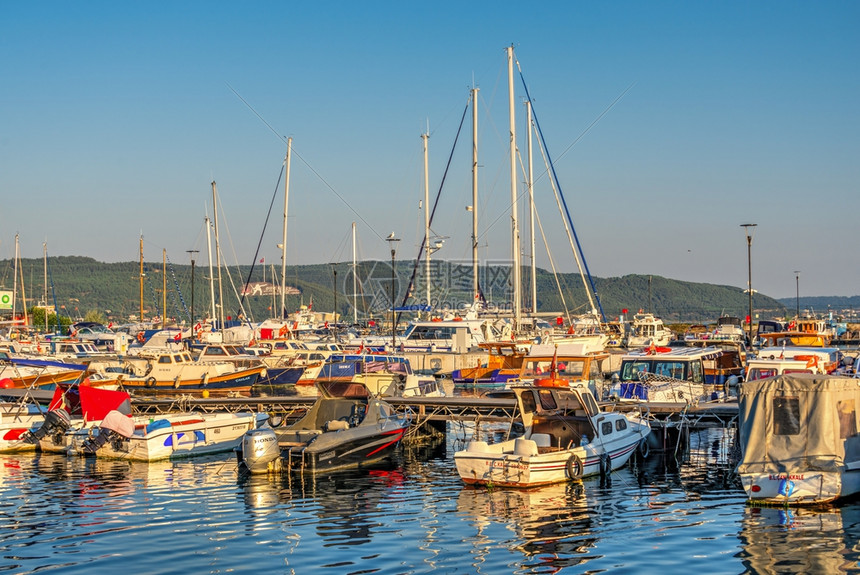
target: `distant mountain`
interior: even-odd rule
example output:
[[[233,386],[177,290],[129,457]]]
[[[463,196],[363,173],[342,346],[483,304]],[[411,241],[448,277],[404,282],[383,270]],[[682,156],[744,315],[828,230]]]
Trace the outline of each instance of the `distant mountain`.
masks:
[[[779,302],[785,306],[790,313],[794,313],[799,302],[801,315],[806,310],[819,314],[824,314],[831,310],[835,313],[843,314],[849,311],[855,311],[860,309],[860,296],[853,296],[849,297],[841,296],[818,296],[814,297],[786,298],[780,298]]]
[[[653,312],[669,322],[712,322],[721,315],[744,317],[748,314],[748,296],[739,287],[678,281],[657,276],[629,275],[623,277],[593,278],[600,306],[608,319],[616,319],[626,308],[630,316],[640,309]],[[87,257],[68,256],[48,258],[48,304],[57,306],[62,314],[76,319],[94,310],[117,323],[140,313],[140,262],[102,263]],[[355,302],[359,317],[386,314],[391,302],[391,262],[363,261],[358,264],[355,277],[350,263],[287,266],[286,283],[298,290],[299,295],[287,295],[286,306],[290,312],[305,304],[318,311],[331,311],[336,307],[345,320],[353,317]],[[210,306],[208,264],[197,263],[192,296],[191,265],[168,262],[166,278],[162,274],[163,262],[144,262],[143,300],[145,318],[158,315],[165,299],[168,316],[189,319],[193,301],[195,317],[201,317]],[[268,267],[232,266],[221,271],[226,315],[235,317],[242,310],[256,320],[275,315],[280,297],[271,286],[273,273],[279,279],[281,270]],[[591,309],[579,274],[561,274],[557,277],[539,268],[536,278],[539,312],[581,314]],[[431,275],[433,279],[431,296],[436,307],[466,307],[474,301],[471,265],[434,259]],[[501,310],[509,309],[511,268],[499,266],[480,267],[481,291],[489,304]],[[45,297],[43,261],[39,259],[23,259],[21,265],[29,307]],[[754,293],[754,313],[763,318],[781,316],[794,308],[794,300],[778,300]],[[395,273],[396,304],[401,305],[415,267],[414,262],[397,261]],[[423,263],[418,269],[408,304],[424,302]],[[0,260],[0,285],[11,290],[13,282],[12,260]],[[242,309],[239,304],[241,288],[248,281],[257,295],[245,297]],[[523,299],[528,302],[530,290],[528,269],[523,270]],[[860,303],[856,298],[841,298],[849,302]]]

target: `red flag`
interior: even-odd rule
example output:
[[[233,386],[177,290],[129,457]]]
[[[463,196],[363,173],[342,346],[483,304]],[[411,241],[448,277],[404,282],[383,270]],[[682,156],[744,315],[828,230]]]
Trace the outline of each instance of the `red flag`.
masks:
[[[751,319],[750,315],[746,315],[745,319],[745,323],[749,324],[750,322],[751,324]]]
[[[182,337],[182,334],[180,330],[174,337],[174,341],[181,341]]]
[[[108,326],[106,326],[110,329],[111,329],[113,324],[111,323],[113,322],[109,322]]]
[[[359,349],[358,350],[358,354],[362,354],[364,350],[364,342],[362,341]]]
[[[623,308],[625,309],[622,309],[622,313],[625,314],[629,313],[627,308]]]
[[[265,259],[264,257],[260,259],[259,262],[260,263],[264,263]]]
[[[559,326],[563,325],[564,322],[563,317],[560,316],[556,318],[556,325],[560,325]]]
[[[556,345],[550,368],[551,377],[555,378],[555,377],[557,373],[557,347]]]

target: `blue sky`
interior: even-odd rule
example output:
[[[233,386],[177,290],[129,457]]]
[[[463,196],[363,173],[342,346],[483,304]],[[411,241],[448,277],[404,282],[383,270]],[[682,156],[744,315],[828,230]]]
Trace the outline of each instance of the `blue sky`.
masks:
[[[740,223],[757,222],[752,251],[754,289],[775,297],[795,296],[795,270],[800,270],[800,295],[854,295],[860,293],[860,265],[853,222],[860,212],[860,126],[858,69],[860,5],[850,2],[610,2],[473,3],[219,2],[132,3],[4,2],[0,10],[0,257],[11,257],[17,232],[23,257],[40,257],[45,240],[50,255],[84,255],[108,262],[137,260],[139,235],[143,233],[146,259],[188,262],[187,250],[206,250],[203,217],[211,207],[211,180],[216,180],[224,212],[222,239],[227,262],[252,262],[282,163],[287,135],[294,137],[287,262],[313,263],[351,260],[350,225],[357,220],[360,258],[388,258],[384,237],[393,231],[402,239],[397,258],[414,258],[423,232],[423,161],[420,135],[429,127],[431,197],[436,194],[473,82],[479,91],[479,211],[482,259],[510,259],[508,108],[505,48],[513,43],[592,274],[607,278],[634,273],[746,287],[746,240]],[[460,135],[433,228],[447,238],[439,259],[470,259],[471,120]],[[546,176],[536,182],[537,207],[556,263],[567,272],[575,268]],[[267,262],[279,261],[280,195],[260,252]],[[523,93],[517,77],[517,132],[525,155]],[[549,268],[545,250],[537,249],[538,266]],[[589,126],[621,95],[625,95],[588,131]]]

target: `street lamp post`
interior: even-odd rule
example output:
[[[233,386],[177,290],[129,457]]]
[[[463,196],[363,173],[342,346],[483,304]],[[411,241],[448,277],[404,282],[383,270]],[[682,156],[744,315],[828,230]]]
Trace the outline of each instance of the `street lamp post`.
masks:
[[[752,347],[753,337],[752,329],[753,319],[752,291],[751,276],[751,247],[754,231],[757,224],[753,223],[749,223],[739,225],[745,229],[748,248],[748,283],[749,305],[749,343]]]
[[[191,268],[191,300],[190,321],[192,329],[192,333],[191,337],[193,337],[194,317],[195,289],[195,254],[199,252],[199,250],[185,250],[190,254]]]
[[[796,319],[799,319],[799,275],[800,271],[799,270],[795,270],[794,272],[796,276]]]
[[[392,340],[392,353],[394,353],[396,346],[396,327],[395,323],[396,319],[395,310],[395,294],[394,290],[395,280],[395,256],[396,252],[395,243],[401,240],[395,237],[394,231],[385,239],[390,245],[391,259],[391,284],[390,288],[391,292],[391,318]]]

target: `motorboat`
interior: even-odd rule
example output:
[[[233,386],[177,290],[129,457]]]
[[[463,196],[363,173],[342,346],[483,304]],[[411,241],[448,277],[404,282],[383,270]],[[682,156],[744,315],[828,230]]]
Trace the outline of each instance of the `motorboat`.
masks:
[[[15,355],[5,352],[0,352],[0,388],[35,389],[39,388],[48,389],[60,383],[69,383],[79,380],[87,369],[87,365]]]
[[[739,397],[739,438],[742,455],[737,471],[751,503],[770,505],[807,505],[827,503],[860,492],[860,439],[857,408],[860,404],[860,386],[856,379],[842,376],[811,374],[786,374],[775,377],[744,382]]]
[[[832,374],[838,370],[841,362],[842,354],[838,348],[784,346],[786,347],[776,347],[762,348],[755,358],[747,360],[745,380],[750,381],[772,377],[783,374],[798,373]]]
[[[513,386],[534,383],[548,378],[559,378],[570,384],[582,384],[596,397],[602,399],[607,388],[603,374],[608,369],[610,354],[606,352],[587,351],[591,347],[582,343],[563,343],[554,345],[534,344],[523,359],[517,378],[508,380],[506,387],[509,391]]]
[[[793,346],[820,347],[827,347],[837,334],[836,328],[826,319],[820,318],[799,318],[789,322],[783,331],[776,331],[768,333],[761,333],[760,336],[765,339],[772,345],[788,342]]]
[[[399,355],[381,354],[353,354],[341,352],[330,357],[317,376],[317,380],[340,381],[351,381],[365,385],[372,395],[380,397],[443,397],[445,394],[436,378],[431,375],[423,375],[415,373],[408,358]]]
[[[173,413],[155,416],[129,416],[117,410],[109,411],[97,426],[81,429],[68,434],[70,441],[69,453],[73,454],[139,461],[150,461],[182,458],[232,450],[247,431],[264,422],[267,416],[250,413],[205,413],[191,412]]]
[[[100,379],[101,384],[113,383],[135,394],[151,395],[156,394],[175,394],[249,393],[252,385],[267,371],[261,362],[252,367],[239,368],[228,362],[196,362],[187,350],[173,352],[158,352],[125,358],[124,365],[114,370],[91,375]]]
[[[253,474],[284,471],[319,472],[367,466],[389,457],[399,444],[410,422],[408,417],[398,415],[386,401],[371,394],[366,386],[355,382],[321,381],[316,384],[320,394],[318,399],[301,419],[285,428],[266,426],[247,432],[237,450],[237,458],[242,468]]]
[[[512,342],[492,342],[479,344],[480,348],[486,350],[486,359],[481,365],[468,368],[459,369],[452,372],[451,378],[456,386],[471,388],[504,386],[510,380],[519,377],[525,354],[518,345]]]
[[[27,440],[27,434],[36,426],[41,425],[44,420],[44,408],[30,401],[19,401],[17,402],[0,402],[0,453],[10,453],[24,451],[31,451],[35,449],[35,443]]]
[[[723,355],[723,351],[715,347],[652,347],[647,349],[628,353],[623,356],[617,377],[613,377],[613,393],[622,401],[631,401],[688,405],[719,398],[731,384],[728,380],[720,384],[707,383],[705,375],[707,363],[714,363]]]
[[[552,377],[537,381],[531,385],[519,385],[512,388],[516,396],[525,432],[523,436],[493,444],[477,439],[470,441],[464,450],[455,453],[454,458],[458,473],[465,483],[498,487],[533,487],[579,479],[585,476],[600,474],[605,476],[626,464],[638,448],[645,455],[648,449],[647,439],[651,429],[646,419],[633,413],[602,412],[588,388],[581,384],[571,384],[563,379]]]
[[[662,319],[650,313],[644,313],[640,312],[635,314],[631,326],[631,332],[628,336],[627,341],[627,348],[629,349],[653,346],[667,346],[672,339],[672,332],[666,328]]]

